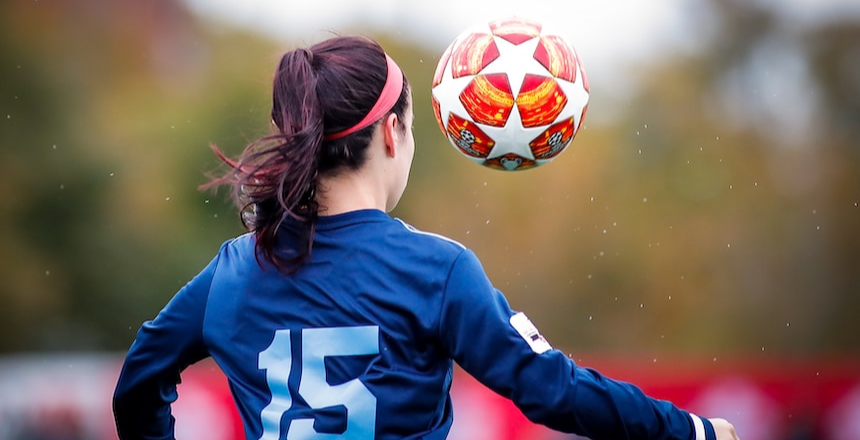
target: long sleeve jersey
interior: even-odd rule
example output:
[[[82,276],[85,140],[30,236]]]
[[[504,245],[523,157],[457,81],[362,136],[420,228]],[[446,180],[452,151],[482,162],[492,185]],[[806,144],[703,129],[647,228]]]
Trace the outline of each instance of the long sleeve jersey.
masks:
[[[460,244],[439,235],[422,232],[376,209],[319,217],[311,259],[292,275],[256,258],[254,235],[248,234],[224,242],[215,258],[173,297],[157,316],[141,326],[124,362],[114,397],[115,420],[121,440],[174,438],[170,404],[178,398],[176,386],[185,367],[212,356],[227,377],[248,440],[309,439],[445,439],[452,424],[454,411],[449,393],[454,362],[490,389],[511,400],[529,419],[556,430],[575,433],[594,439],[715,440],[712,424],[667,402],[650,398],[634,385],[606,378],[595,370],[578,366],[561,351],[553,349],[523,313],[512,310],[502,293],[493,287],[475,254]],[[280,246],[296,246],[297,228],[285,223],[279,232]]]

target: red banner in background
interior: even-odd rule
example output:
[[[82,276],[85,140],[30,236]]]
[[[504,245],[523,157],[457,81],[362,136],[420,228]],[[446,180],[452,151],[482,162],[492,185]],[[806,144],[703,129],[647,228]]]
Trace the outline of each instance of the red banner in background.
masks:
[[[591,363],[607,375],[639,384],[647,394],[674,402],[680,406],[702,416],[726,418],[732,422],[744,440],[860,440],[860,359],[835,358],[783,358],[722,360],[718,359],[702,362],[675,360],[651,362],[634,365],[623,359],[596,359]]]
[[[610,377],[636,384],[653,397],[669,400],[701,416],[726,418],[733,422],[743,440],[860,440],[860,358],[742,360],[695,362],[679,359],[644,360],[637,358],[584,356],[576,361],[581,365],[593,367]],[[110,403],[113,388],[118,375],[121,357],[113,355],[30,355],[0,358],[0,440],[28,440],[60,438],[67,440],[115,440]],[[176,419],[176,437],[181,440],[244,440],[243,429],[223,375],[213,362],[205,361],[188,369],[179,388],[180,397],[173,408]],[[532,424],[507,400],[492,393],[459,369],[451,392],[456,416],[449,440],[552,440],[576,438]]]
[[[716,359],[695,362],[678,359],[646,360],[617,357],[586,356],[576,361],[581,365],[595,368],[608,377],[636,384],[648,395],[673,402],[683,408],[701,416],[725,418],[733,422],[743,440],[860,440],[860,359],[853,358],[795,359],[786,358],[763,361],[739,360],[725,361]],[[571,438],[559,435],[531,424],[506,400],[493,395],[466,374],[460,373],[455,381],[455,426],[451,438],[456,440],[492,438],[510,440]],[[497,422],[507,427],[507,432],[484,436],[480,435],[481,426]]]

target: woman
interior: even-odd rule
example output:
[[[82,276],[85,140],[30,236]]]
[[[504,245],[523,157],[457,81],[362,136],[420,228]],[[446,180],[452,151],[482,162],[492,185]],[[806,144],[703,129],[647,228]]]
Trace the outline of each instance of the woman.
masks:
[[[405,189],[414,151],[411,90],[399,67],[371,40],[355,37],[337,37],[284,55],[274,77],[272,119],[277,132],[250,145],[237,162],[216,151],[232,170],[207,186],[230,185],[250,233],[226,242],[209,265],[175,295],[154,320],[143,324],[128,354],[114,396],[114,410],[120,439],[173,438],[170,404],[177,398],[176,385],[184,368],[211,355],[226,375],[249,439],[445,439],[453,419],[450,395],[453,361],[490,388],[513,401],[531,420],[561,431],[573,432],[596,439],[736,439],[732,425],[721,419],[701,419],[663,401],[651,399],[634,386],[605,378],[593,370],[581,368],[546,342],[524,314],[512,311],[503,295],[492,286],[474,253],[450,239],[419,231],[389,216]]]

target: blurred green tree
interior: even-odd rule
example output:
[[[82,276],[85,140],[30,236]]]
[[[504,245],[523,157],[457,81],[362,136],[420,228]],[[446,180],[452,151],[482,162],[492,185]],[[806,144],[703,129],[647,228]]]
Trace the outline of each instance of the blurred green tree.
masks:
[[[527,311],[554,344],[575,351],[619,351],[651,358],[663,353],[766,355],[773,353],[811,354],[860,350],[860,324],[854,317],[860,308],[860,180],[857,76],[860,26],[856,18],[792,25],[776,9],[746,2],[698,0],[690,17],[689,42],[629,68],[632,93],[618,98],[600,78],[592,78],[591,114],[613,114],[587,123],[567,153],[545,168],[513,174],[482,169],[459,157],[438,132],[429,103],[429,86],[440,48],[417,47],[393,35],[375,35],[405,69],[415,93],[417,151],[410,186],[395,214],[421,228],[445,234],[473,248],[515,307]],[[211,258],[222,240],[243,232],[225,193],[203,193],[196,189],[219,164],[206,146],[212,141],[233,155],[267,130],[270,77],[280,53],[290,46],[190,15],[180,3],[87,0],[50,2],[7,2],[0,4],[0,68],[4,76],[0,101],[0,189],[4,195],[0,255],[0,353],[42,350],[123,350],[142,321],[149,318]]]

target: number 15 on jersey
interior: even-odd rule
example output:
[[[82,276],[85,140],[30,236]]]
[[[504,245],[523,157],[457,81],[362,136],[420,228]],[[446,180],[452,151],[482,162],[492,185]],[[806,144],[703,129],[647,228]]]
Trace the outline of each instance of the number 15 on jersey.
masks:
[[[326,380],[325,357],[337,356],[375,355],[379,353],[378,326],[349,327],[315,328],[303,329],[301,333],[301,367],[298,393],[313,410],[340,406],[346,409],[346,428],[341,434],[321,433],[314,430],[314,418],[294,418],[283,427],[281,421],[293,405],[293,396],[289,388],[288,383],[292,368],[292,347],[289,329],[277,330],[272,342],[258,357],[258,368],[266,371],[266,380],[272,396],[271,402],[260,411],[263,431],[260,440],[278,440],[282,438],[289,440],[373,440],[376,421],[376,398],[358,378],[336,385],[329,385]]]

